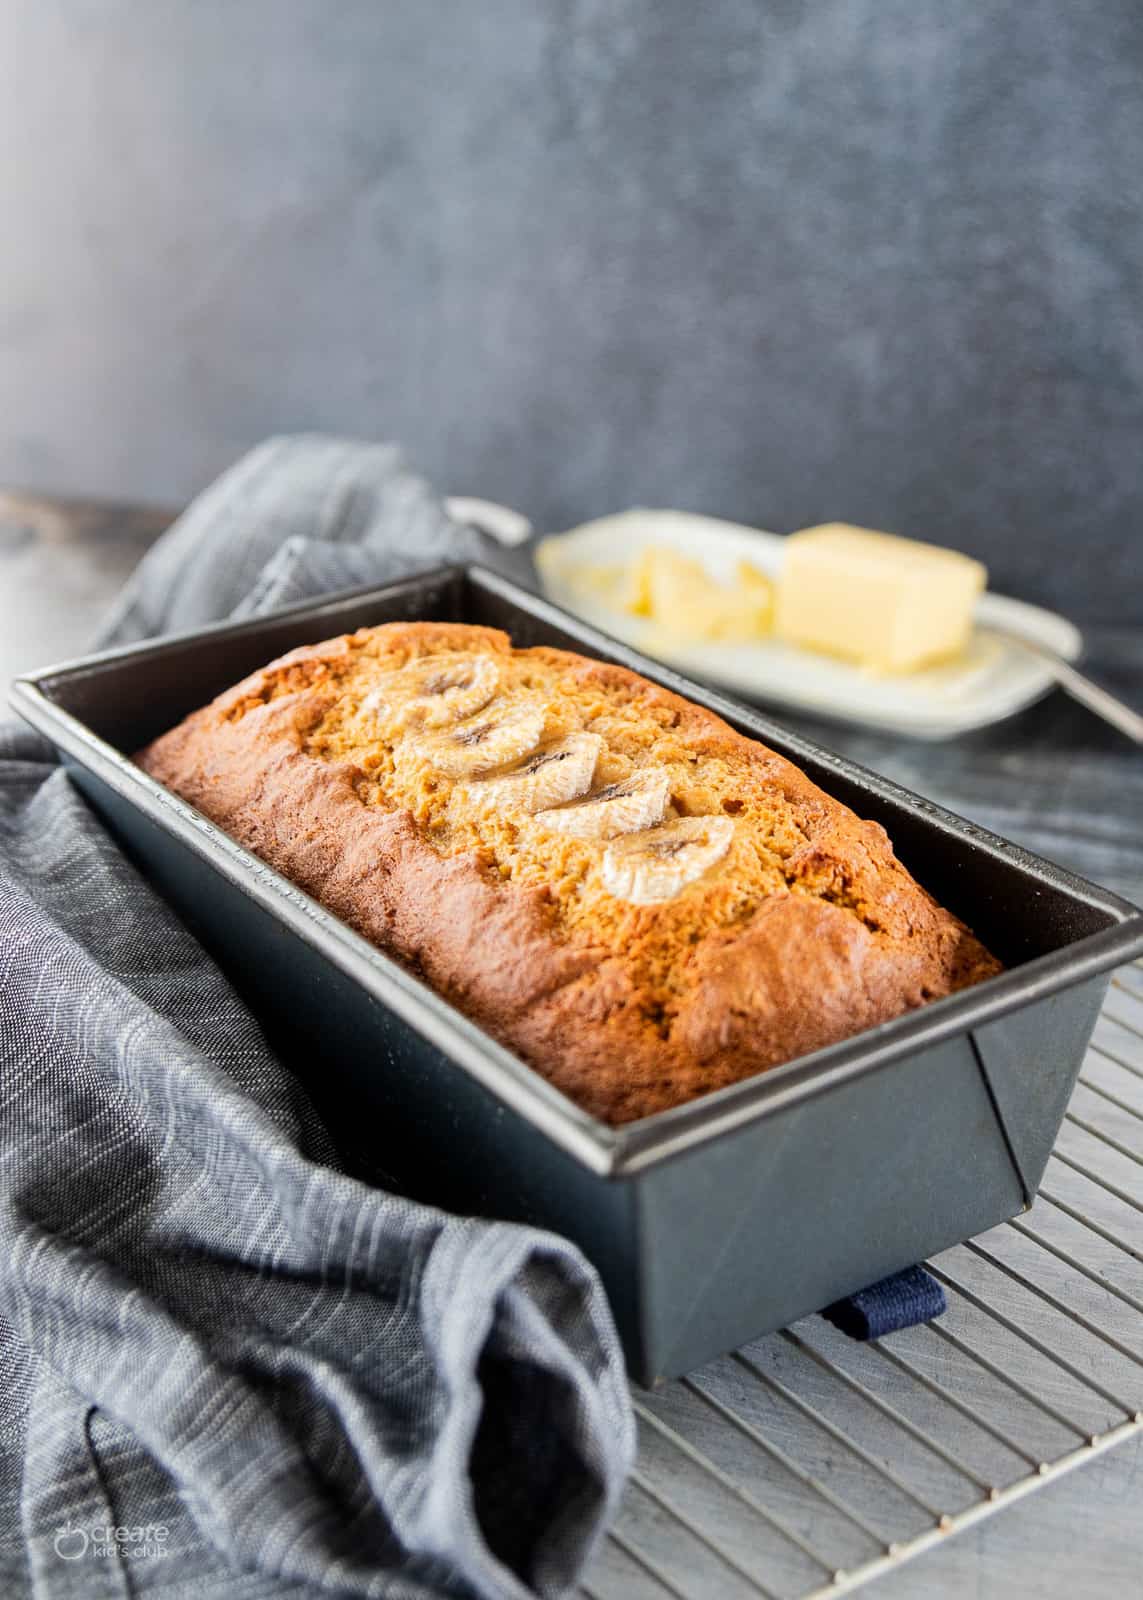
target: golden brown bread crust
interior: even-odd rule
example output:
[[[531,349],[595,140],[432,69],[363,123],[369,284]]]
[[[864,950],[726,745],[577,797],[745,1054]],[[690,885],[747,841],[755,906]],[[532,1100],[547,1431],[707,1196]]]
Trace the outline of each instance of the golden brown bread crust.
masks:
[[[895,859],[885,831],[828,797],[792,764],[699,707],[617,666],[546,648],[514,652],[505,633],[454,624],[410,623],[367,630],[295,651],[237,685],[139,753],[139,765],[427,982],[591,1113],[616,1124],[651,1114],[845,1037],[996,973],[1000,965],[955,916],[939,907]],[[379,733],[368,690],[417,658],[458,651],[492,657],[504,695],[544,707],[545,740],[584,730],[599,735],[604,752],[596,777],[607,783],[652,765],[670,775],[670,815],[732,817],[734,838],[726,859],[665,903],[630,905],[600,886],[601,843],[556,837],[533,818],[478,812],[464,783],[444,779],[409,733]]]

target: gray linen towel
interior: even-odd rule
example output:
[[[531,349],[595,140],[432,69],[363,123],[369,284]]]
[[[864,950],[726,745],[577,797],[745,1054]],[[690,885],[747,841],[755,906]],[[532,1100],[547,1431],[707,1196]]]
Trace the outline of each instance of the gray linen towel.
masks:
[[[346,1175],[303,1091],[272,1057],[256,1021],[199,946],[113,845],[39,739],[11,725],[0,730],[0,1341],[4,1377],[0,1398],[0,1587],[5,1595],[223,1597],[342,1595],[509,1597],[562,1594],[575,1579],[615,1504],[633,1455],[634,1431],[620,1349],[597,1277],[570,1243],[536,1230],[451,1217],[368,1187]],[[391,448],[313,438],[275,440],[253,452],[201,498],[149,555],[124,594],[106,638],[120,642],[480,553],[480,536],[454,525]]]

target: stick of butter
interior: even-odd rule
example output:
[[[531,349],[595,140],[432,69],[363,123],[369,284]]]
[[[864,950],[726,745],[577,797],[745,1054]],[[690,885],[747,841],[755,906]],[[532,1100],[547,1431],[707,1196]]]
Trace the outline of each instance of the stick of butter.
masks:
[[[974,603],[986,584],[986,569],[977,561],[958,553],[923,543],[838,522],[799,531],[786,539],[776,607],[776,633],[786,641],[839,656],[883,672],[903,672],[962,653],[970,637]]]

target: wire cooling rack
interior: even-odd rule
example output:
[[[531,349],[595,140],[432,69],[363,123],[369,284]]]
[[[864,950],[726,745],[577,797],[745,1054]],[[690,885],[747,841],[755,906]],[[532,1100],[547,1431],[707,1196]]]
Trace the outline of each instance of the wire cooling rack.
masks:
[[[938,1321],[871,1344],[854,1344],[817,1316],[755,1342],[654,1393],[636,1391],[640,1454],[623,1506],[581,1589],[585,1600],[825,1600],[851,1592],[1143,1430],[1143,962],[1116,972],[1038,1198],[1030,1212],[928,1263],[948,1293],[949,1311]]]

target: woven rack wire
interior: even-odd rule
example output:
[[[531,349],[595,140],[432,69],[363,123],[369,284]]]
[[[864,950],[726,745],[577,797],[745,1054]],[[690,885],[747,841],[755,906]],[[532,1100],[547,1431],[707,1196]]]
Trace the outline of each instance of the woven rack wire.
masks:
[[[817,1316],[765,1337],[652,1394],[635,1391],[641,1451],[623,1506],[581,1589],[586,1600],[831,1600],[875,1579],[1143,1430],[1143,962],[1116,973],[1038,1198],[1031,1211],[927,1264],[949,1293],[949,1312],[938,1321],[867,1345],[855,1344]]]

